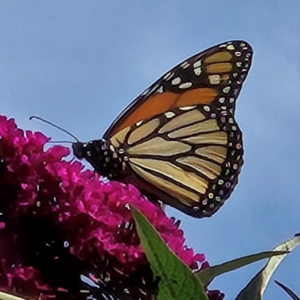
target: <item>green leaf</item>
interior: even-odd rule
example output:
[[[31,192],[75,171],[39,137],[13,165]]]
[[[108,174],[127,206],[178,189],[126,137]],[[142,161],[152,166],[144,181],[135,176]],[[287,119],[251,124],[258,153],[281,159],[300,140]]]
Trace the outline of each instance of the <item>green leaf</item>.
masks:
[[[294,300],[300,300],[300,298],[291,290],[286,286],[279,282],[275,280],[276,285],[277,284]]]
[[[288,253],[285,251],[270,251],[268,252],[263,252],[243,257],[229,261],[219,265],[213,266],[210,267],[204,270],[201,270],[196,273],[199,278],[200,278],[204,285],[208,285],[214,278],[220,275],[242,267],[255,262],[266,258],[270,258],[270,257]]]
[[[235,300],[261,300],[266,287],[271,277],[275,270],[287,254],[283,254],[270,258],[264,268],[255,276],[252,279],[248,284],[239,294]],[[300,244],[300,237],[297,236],[279,245],[272,250],[277,251],[285,251],[289,252],[293,250],[297,246]]]
[[[15,296],[2,292],[0,292],[0,300],[24,300],[26,299],[22,298]]]
[[[155,277],[160,278],[157,299],[160,300],[172,299],[189,300],[191,299],[208,300],[202,284],[199,278],[170,250],[153,226],[149,222],[143,214],[133,207],[131,206],[137,229],[142,245]]]

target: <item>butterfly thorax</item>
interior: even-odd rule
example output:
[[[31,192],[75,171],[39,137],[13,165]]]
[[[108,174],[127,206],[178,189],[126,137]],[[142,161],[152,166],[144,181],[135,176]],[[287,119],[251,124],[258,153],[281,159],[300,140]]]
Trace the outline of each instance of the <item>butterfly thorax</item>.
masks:
[[[72,144],[73,151],[76,158],[80,159],[85,159],[92,165],[96,172],[102,175],[107,177],[116,179],[121,175],[124,168],[124,151],[119,151],[123,149],[119,149],[117,152],[115,149],[108,141],[103,139],[99,140],[94,140],[90,142],[86,143],[77,142]]]

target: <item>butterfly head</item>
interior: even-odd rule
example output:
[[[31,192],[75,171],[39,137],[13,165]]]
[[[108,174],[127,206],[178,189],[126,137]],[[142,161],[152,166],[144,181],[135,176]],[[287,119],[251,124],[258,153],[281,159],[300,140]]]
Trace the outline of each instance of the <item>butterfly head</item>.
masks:
[[[121,157],[117,156],[115,151],[113,147],[109,145],[107,141],[103,139],[99,140],[94,140],[90,142],[86,143],[78,142],[73,143],[72,146],[73,152],[75,157],[81,160],[84,159],[90,163],[96,172],[103,176],[110,178],[116,178],[121,173],[122,169],[122,161]]]
[[[79,159],[80,159],[80,160],[85,158],[86,150],[86,144],[85,144],[81,142],[74,142],[76,143],[72,143],[72,149],[75,157]]]

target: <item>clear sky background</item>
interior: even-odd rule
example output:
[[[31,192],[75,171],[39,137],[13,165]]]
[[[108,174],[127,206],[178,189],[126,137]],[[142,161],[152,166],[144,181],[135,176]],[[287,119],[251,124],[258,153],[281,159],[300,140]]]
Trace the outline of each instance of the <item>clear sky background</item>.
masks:
[[[276,245],[300,231],[300,5],[299,0],[248,1],[187,0],[183,1],[92,1],[31,1],[1,0],[0,5],[0,113],[15,118],[19,126],[32,130],[40,130],[56,140],[69,138],[56,129],[35,121],[28,122],[28,116],[37,115],[52,121],[75,134],[82,141],[100,138],[108,126],[123,108],[148,86],[166,71],[187,57],[218,43],[233,39],[242,39],[250,43],[254,50],[253,65],[238,100],[236,118],[244,134],[245,162],[239,183],[231,197],[226,203],[211,219],[194,219],[170,208],[167,213],[181,219],[188,245],[198,252],[203,252],[212,265],[242,256],[271,249]],[[211,287],[223,291],[228,300],[234,299],[237,294],[265,263],[260,262],[221,277],[213,282]],[[273,278],[287,285],[300,295],[300,249],[296,249],[280,265]],[[290,299],[272,280],[265,295],[265,300]]]

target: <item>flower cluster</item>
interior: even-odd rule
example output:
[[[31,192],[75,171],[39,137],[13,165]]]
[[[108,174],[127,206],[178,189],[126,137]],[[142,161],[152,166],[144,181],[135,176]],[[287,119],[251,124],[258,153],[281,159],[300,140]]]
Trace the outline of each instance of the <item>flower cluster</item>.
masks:
[[[85,170],[80,162],[69,162],[64,160],[70,152],[68,148],[57,146],[44,150],[45,144],[49,139],[41,133],[19,130],[13,120],[0,115],[0,286],[0,290],[43,299],[62,296],[67,299],[66,295],[82,295],[82,299],[87,299],[81,290],[86,290],[97,299],[106,299],[105,294],[113,295],[111,299],[154,299],[152,273],[138,238],[129,205],[133,205],[146,215],[172,250],[192,269],[197,269],[205,260],[202,254],[194,254],[193,250],[186,247],[183,232],[179,228],[179,223],[172,218],[167,217],[161,207],[146,200],[134,186],[111,181],[105,182],[93,171]],[[94,288],[96,284],[101,290]],[[210,299],[223,299],[214,297]]]

